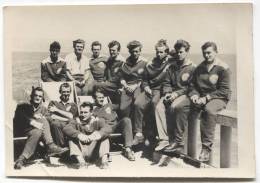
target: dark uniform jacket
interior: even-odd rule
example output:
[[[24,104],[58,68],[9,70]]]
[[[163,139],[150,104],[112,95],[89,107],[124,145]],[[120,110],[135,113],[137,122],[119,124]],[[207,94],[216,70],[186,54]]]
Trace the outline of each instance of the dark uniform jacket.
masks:
[[[212,99],[223,99],[227,101],[229,100],[231,95],[230,84],[230,70],[227,64],[217,58],[214,62],[211,68],[208,69],[205,61],[202,62],[196,69],[194,73],[191,90],[189,94],[189,96],[197,95],[201,97],[207,96],[207,95]]]
[[[91,72],[93,76],[94,80],[99,81],[104,81],[105,79],[105,75],[106,63],[108,59],[106,56],[100,56],[97,58],[93,58],[93,57],[91,58],[89,63]]]
[[[66,71],[66,64],[65,60],[59,57],[57,61],[57,62],[54,63],[52,62],[50,57],[47,58],[41,62],[41,78],[44,82],[61,81],[65,81],[67,80]]]
[[[168,68],[172,62],[170,58],[169,60],[169,57],[165,57],[165,58],[160,65],[159,61],[160,62],[156,57],[154,58],[153,58],[152,62],[147,64],[144,71],[144,75],[143,88],[147,86],[148,86],[153,90],[160,90],[161,92],[162,87],[162,83],[164,82],[166,74],[166,72]]]
[[[119,78],[118,75],[117,75],[122,65],[125,61],[125,58],[120,55],[119,55],[114,59],[113,59],[110,57],[109,57],[107,62],[106,63],[105,76],[105,80],[113,83],[117,83],[119,82]]]
[[[189,88],[193,75],[193,73],[195,69],[195,65],[189,60],[188,59],[186,63],[181,65],[176,61],[168,68],[163,86],[163,94],[174,92],[178,94],[178,96],[188,94]]]
[[[140,56],[134,65],[131,60],[131,57],[128,57],[126,61],[122,66],[118,75],[120,79],[121,80],[125,80],[127,84],[135,84],[140,82],[143,81],[144,76],[144,72],[147,62],[147,61],[145,58],[141,57]]]

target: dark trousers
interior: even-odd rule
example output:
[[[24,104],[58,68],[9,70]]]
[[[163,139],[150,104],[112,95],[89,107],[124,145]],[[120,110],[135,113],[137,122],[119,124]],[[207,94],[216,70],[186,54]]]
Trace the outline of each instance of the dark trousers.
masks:
[[[214,140],[216,123],[217,117],[217,113],[226,107],[227,103],[227,102],[221,99],[213,99],[210,101],[204,106],[200,108],[196,106],[192,106],[192,117],[198,117],[200,112],[201,112],[201,120],[200,124],[201,138],[202,146],[207,149],[211,151]]]
[[[122,132],[122,133],[124,140],[124,146],[127,147],[131,147],[133,145],[133,141],[132,124],[130,118],[125,117],[120,120],[119,121],[113,128],[113,132],[118,131]]]
[[[67,147],[68,145],[68,139],[67,141],[66,137],[63,132],[63,128],[69,123],[77,123],[73,120],[71,120],[67,122],[62,121],[58,120],[51,120],[50,123],[51,127],[51,131],[53,139],[55,143],[56,144],[61,147]]]
[[[139,95],[137,97],[134,103],[133,113],[134,129],[134,133],[138,133],[138,132],[142,133],[143,131],[143,126],[146,126],[146,130],[147,132],[151,130],[154,131],[153,129],[155,129],[155,117],[154,112],[155,114],[155,109],[160,99],[160,91],[158,90],[153,90],[152,92],[152,96],[148,96],[145,92],[143,92]],[[147,114],[146,119],[146,125],[144,122],[144,115]]]
[[[170,143],[173,142],[175,142],[181,145],[184,145],[184,134],[187,129],[188,125],[188,118],[190,111],[190,104],[191,104],[190,100],[186,95],[182,95],[182,96],[177,97],[172,103],[170,106],[166,107],[166,122],[168,127],[169,139]]]

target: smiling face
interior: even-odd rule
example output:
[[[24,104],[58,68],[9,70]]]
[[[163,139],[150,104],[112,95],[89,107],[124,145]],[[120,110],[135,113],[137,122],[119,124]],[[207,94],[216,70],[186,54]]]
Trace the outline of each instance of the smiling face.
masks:
[[[96,92],[95,95],[95,101],[98,106],[103,106],[104,104],[104,97],[105,97],[103,93],[99,92]]]
[[[210,47],[205,48],[207,49],[202,50],[203,56],[205,60],[207,63],[211,63],[215,60],[217,53],[214,49],[214,48],[210,46]]]
[[[64,102],[68,102],[70,97],[71,90],[70,87],[62,87],[60,93],[61,94],[60,99]]]
[[[81,55],[83,52],[84,48],[84,44],[82,43],[76,43],[74,49],[75,54],[77,55]]]
[[[166,51],[167,48],[164,46],[160,46],[162,47],[156,47],[156,56],[159,60],[163,60],[168,54]]]
[[[80,119],[84,121],[88,120],[90,118],[92,114],[91,110],[89,106],[84,106],[86,107],[81,106],[80,109]]]
[[[114,45],[114,46],[109,48],[109,52],[111,57],[114,58],[118,57],[116,56],[119,55],[118,45]]]
[[[43,92],[41,91],[36,90],[33,95],[32,98],[32,103],[35,104],[40,104],[42,102],[43,98]]]
[[[141,53],[141,48],[139,47],[137,47],[130,50],[129,48],[130,57],[134,60],[138,60],[139,57]]]

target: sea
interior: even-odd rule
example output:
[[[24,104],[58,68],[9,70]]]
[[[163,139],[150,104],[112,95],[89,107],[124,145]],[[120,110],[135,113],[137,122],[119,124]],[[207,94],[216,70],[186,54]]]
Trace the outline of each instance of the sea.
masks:
[[[40,64],[42,60],[46,58],[50,54],[47,52],[13,52],[12,57],[12,79],[13,79],[12,83],[13,91],[12,89],[13,99],[17,102],[26,100],[23,92],[31,90],[32,85],[37,85],[40,80]],[[231,99],[227,107],[228,109],[237,110],[237,94],[236,81],[237,83],[236,76],[236,55],[232,54],[220,54],[219,56],[222,60],[228,64],[230,68],[232,73],[231,78],[231,86],[232,94]],[[194,63],[198,65],[203,59],[201,55],[197,54],[193,54],[189,57]],[[154,57],[154,53],[147,53],[142,55],[149,60],[150,60]],[[61,57],[64,58],[67,53],[61,53]],[[127,58],[128,54],[121,54]],[[87,56],[90,57],[90,53],[87,53]]]

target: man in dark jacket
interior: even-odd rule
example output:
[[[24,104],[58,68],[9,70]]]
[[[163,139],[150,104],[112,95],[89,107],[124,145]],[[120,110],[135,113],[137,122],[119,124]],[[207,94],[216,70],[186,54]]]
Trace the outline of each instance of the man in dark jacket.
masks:
[[[214,42],[207,42],[201,46],[202,50],[203,56],[205,60],[197,67],[194,73],[191,90],[189,94],[190,99],[193,105],[192,112],[192,116],[197,116],[198,112],[202,111],[201,116],[201,120],[200,127],[201,133],[202,149],[199,158],[202,161],[209,161],[210,154],[213,144],[215,131],[217,112],[225,108],[229,100],[231,95],[230,84],[230,70],[227,64],[220,60],[217,56],[218,51],[217,46]]]

